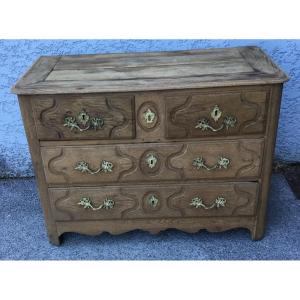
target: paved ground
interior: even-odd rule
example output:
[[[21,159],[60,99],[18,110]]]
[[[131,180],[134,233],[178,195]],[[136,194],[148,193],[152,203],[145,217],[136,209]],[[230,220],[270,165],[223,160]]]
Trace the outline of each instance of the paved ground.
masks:
[[[208,233],[204,231],[194,234],[189,234],[170,229],[155,236],[141,231],[135,231],[117,236],[112,236],[106,233],[95,237],[85,236],[77,234],[65,234],[62,246],[58,247],[49,244],[46,236],[41,209],[39,203],[34,179],[20,179],[0,180],[0,259],[5,260],[148,260],[158,259],[165,260],[285,260],[300,259],[300,201],[296,199],[282,175],[277,174],[272,176],[272,182],[268,213],[268,224],[265,238],[261,241],[251,242],[248,231],[243,229],[232,230],[222,233]]]

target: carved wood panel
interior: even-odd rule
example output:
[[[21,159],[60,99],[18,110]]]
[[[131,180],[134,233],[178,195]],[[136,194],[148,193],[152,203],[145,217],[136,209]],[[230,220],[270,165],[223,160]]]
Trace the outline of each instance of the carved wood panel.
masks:
[[[182,145],[170,144],[132,144],[128,145],[109,145],[93,146],[71,147],[43,147],[41,150],[44,163],[46,177],[48,183],[72,183],[76,184],[87,183],[146,181],[177,180],[181,178],[181,172],[172,168],[169,163],[170,154],[180,151]],[[102,161],[106,161],[112,163],[113,167],[111,172],[103,172],[99,171],[96,175],[89,172],[82,172],[75,168],[79,162],[86,162],[89,166],[89,170],[94,171],[98,170]],[[151,154],[155,156],[156,162],[154,166],[150,167],[147,162]]]
[[[203,229],[219,231],[240,227],[249,228],[253,239],[261,239],[264,232],[271,167],[283,83],[288,78],[262,51],[254,47],[243,47],[231,49],[154,53],[90,55],[81,57],[41,57],[12,90],[19,94],[19,101],[36,173],[49,236],[52,243],[59,244],[59,236],[65,232],[77,232],[91,234],[106,232],[115,234],[137,229],[146,230],[153,233],[170,228],[193,232]]]
[[[172,165],[175,170],[181,170],[184,179],[216,179],[256,177],[260,176],[263,148],[264,143],[263,139],[240,139],[240,140],[188,143],[183,146],[182,151],[170,159],[170,165]],[[226,165],[222,165],[222,159],[228,160]],[[201,158],[203,165],[201,168]]]
[[[248,134],[263,134],[265,130],[268,103],[269,99],[269,94],[268,90],[260,90],[256,91],[209,93],[182,93],[166,96],[165,100],[166,104],[166,138],[198,138],[210,136],[232,136]],[[199,126],[199,120],[204,120],[210,127]],[[228,125],[227,121],[230,116],[236,121]],[[213,110],[217,107],[220,114]]]
[[[136,118],[137,122],[136,129],[136,135],[137,139],[141,139],[149,141],[154,141],[161,140],[164,136],[164,130],[165,112],[164,107],[165,109],[163,98],[165,93],[161,92],[150,92],[146,93],[136,93],[135,98]],[[145,119],[150,116],[151,116],[151,112],[154,119]]]
[[[34,116],[39,140],[51,140],[106,139],[122,139],[135,137],[134,104],[134,97],[126,95],[114,96],[96,95],[98,94],[84,95],[64,95],[42,96],[34,96],[31,100],[33,104]],[[72,126],[66,126],[66,117],[74,118],[73,121],[80,127]],[[100,126],[93,126],[92,120],[95,118],[102,119]],[[79,114],[84,111],[87,115],[86,119],[80,122]]]
[[[120,219],[124,220],[129,219],[138,219],[192,217],[252,216],[255,212],[257,200],[258,183],[231,183],[227,184],[211,183],[209,184],[196,184],[198,185],[187,184],[163,186],[161,185],[133,187],[117,187],[117,186],[97,188],[91,188],[49,189],[51,204],[54,216],[57,221],[89,220]],[[192,199],[196,197],[201,197],[203,204],[209,208],[191,206]],[[109,209],[102,208],[98,209],[105,199],[111,199],[114,205]],[[223,206],[216,207],[212,205],[217,198],[222,196],[226,200]],[[93,207],[85,207],[79,203],[82,198],[88,198]],[[158,200],[155,206],[151,205],[149,198],[154,195]]]
[[[261,162],[263,147],[263,139],[250,139],[248,140],[240,140],[208,142],[198,142],[165,144],[159,143],[116,145],[88,146],[42,147],[41,150],[47,182],[53,184],[68,183],[72,184],[118,182],[157,182],[171,180],[238,178],[257,178],[260,173]],[[207,168],[196,166],[194,161],[201,157]],[[218,164],[221,157],[228,160],[226,167]],[[112,165],[106,170],[105,162]]]

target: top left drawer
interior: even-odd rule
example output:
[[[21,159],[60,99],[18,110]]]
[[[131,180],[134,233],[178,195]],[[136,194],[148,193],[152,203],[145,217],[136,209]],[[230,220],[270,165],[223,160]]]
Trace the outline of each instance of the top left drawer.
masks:
[[[107,140],[128,139],[135,138],[134,103],[134,95],[116,95],[90,94],[82,95],[78,94],[76,95],[31,96],[31,100],[38,137],[41,140],[72,140],[95,139]]]

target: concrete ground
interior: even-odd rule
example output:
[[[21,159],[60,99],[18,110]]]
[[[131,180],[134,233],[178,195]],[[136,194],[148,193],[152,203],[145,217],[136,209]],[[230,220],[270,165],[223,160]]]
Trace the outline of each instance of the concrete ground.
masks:
[[[0,259],[5,260],[291,260],[300,259],[300,201],[296,199],[283,176],[275,173],[272,178],[271,190],[269,202],[267,226],[265,238],[260,241],[251,241],[249,232],[243,228],[220,233],[209,233],[205,231],[201,231],[195,234],[189,234],[174,230],[168,230],[154,236],[141,231],[135,231],[117,236],[113,236],[107,233],[94,237],[68,233],[64,235],[63,244],[59,247],[54,246],[49,243],[47,237],[34,179],[10,179],[0,180]]]

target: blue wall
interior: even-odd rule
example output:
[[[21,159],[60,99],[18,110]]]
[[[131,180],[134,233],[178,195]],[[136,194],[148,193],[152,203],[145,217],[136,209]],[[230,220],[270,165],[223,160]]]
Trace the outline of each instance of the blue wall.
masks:
[[[285,86],[284,90],[276,148],[276,158],[291,161],[300,161],[300,75],[300,40],[0,40],[0,114],[1,118],[0,131],[0,177],[7,176],[29,176],[33,175],[31,162],[16,95],[10,94],[10,88],[40,55],[82,54],[93,53],[124,52],[193,49],[191,48],[224,47],[248,45],[257,45],[264,49],[289,76],[290,80]]]

